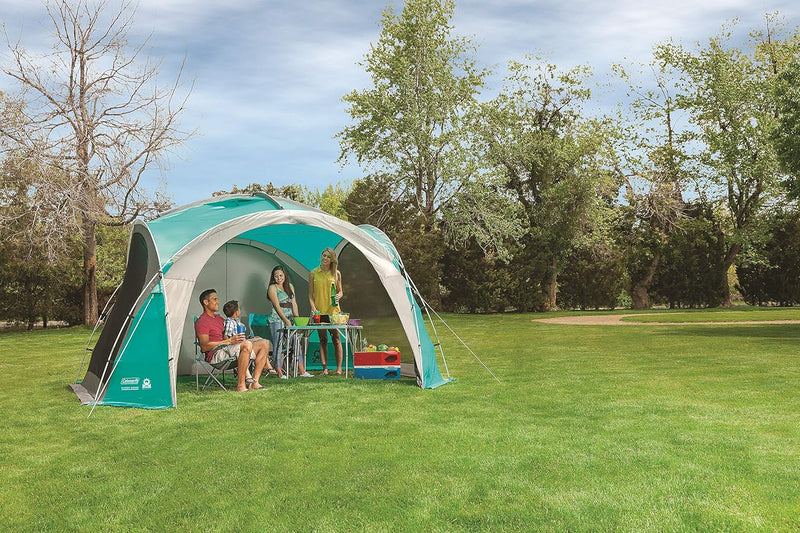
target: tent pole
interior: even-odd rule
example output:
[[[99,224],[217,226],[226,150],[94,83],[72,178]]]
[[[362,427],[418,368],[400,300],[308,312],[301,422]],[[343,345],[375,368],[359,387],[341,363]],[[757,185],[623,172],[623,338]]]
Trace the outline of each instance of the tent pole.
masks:
[[[83,355],[76,375],[76,379],[74,383],[78,383],[81,375],[83,366],[87,353],[94,350],[89,348],[93,337],[99,326],[101,321],[104,321],[107,316],[107,312],[108,308],[122,284],[122,281],[115,289],[98,317],[94,328],[90,334],[83,352]]]
[[[164,274],[159,270],[144,287],[139,296],[131,307],[126,317],[125,324],[121,327],[109,352],[109,356],[106,362],[99,381],[99,385],[95,395],[92,408],[87,418],[91,416],[96,406],[101,392],[105,387],[103,382],[105,378],[111,358],[111,354],[113,354],[120,340],[122,333],[125,329],[126,324],[133,319],[133,311],[142,299],[142,295],[149,294],[155,284],[154,281],[159,281]],[[119,359],[118,357],[114,367],[115,369]],[[113,374],[113,368],[109,378]]]
[[[449,370],[443,348],[434,323],[428,310],[429,306],[420,293],[420,292],[404,268],[403,269],[403,273],[409,286],[419,298],[431,324],[436,340],[436,345],[439,349],[448,379],[452,379],[449,373]]]

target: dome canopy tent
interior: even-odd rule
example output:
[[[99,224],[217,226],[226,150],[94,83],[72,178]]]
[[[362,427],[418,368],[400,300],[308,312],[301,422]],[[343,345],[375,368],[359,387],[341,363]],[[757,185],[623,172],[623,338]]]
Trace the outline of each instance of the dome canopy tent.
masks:
[[[326,246],[338,251],[345,295],[342,305],[352,316],[361,318],[366,335],[372,322],[384,337],[402,347],[405,362],[413,362],[418,386],[431,389],[449,381],[441,376],[434,348],[397,251],[383,232],[371,226],[355,226],[331,215],[287,199],[258,194],[219,197],[174,209],[149,222],[135,221],[131,234],[126,272],[114,306],[95,345],[83,380],[71,386],[84,403],[159,408],[176,407],[176,375],[191,373],[194,357],[193,317],[201,313],[198,296],[205,288],[216,288],[221,300],[238,299],[248,312],[266,313],[271,307],[266,300],[266,285],[272,268],[279,263],[288,269],[297,293],[301,313],[307,310],[307,273],[319,264],[319,255]]]

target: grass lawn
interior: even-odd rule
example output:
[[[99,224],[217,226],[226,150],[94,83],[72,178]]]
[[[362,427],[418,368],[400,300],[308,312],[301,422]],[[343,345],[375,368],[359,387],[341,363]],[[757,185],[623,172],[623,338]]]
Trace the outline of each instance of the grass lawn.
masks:
[[[180,378],[177,409],[154,411],[98,406],[91,418],[66,385],[74,380],[88,331],[84,328],[0,334],[0,411],[5,419],[0,444],[0,523],[6,531],[800,531],[800,325],[570,326],[530,322],[543,315],[447,316],[448,322],[502,381],[498,383],[438,324],[454,383],[423,392],[410,381],[372,382],[334,377],[288,380],[264,379],[265,390],[240,394],[215,391],[195,394],[193,377]]]

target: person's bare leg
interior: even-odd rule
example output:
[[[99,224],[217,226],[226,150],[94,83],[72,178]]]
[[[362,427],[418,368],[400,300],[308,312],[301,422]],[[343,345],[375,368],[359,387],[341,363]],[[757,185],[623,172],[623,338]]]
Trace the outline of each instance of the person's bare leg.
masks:
[[[259,381],[265,365],[267,362],[267,352],[263,349],[255,352],[255,363],[254,374],[253,378],[256,382],[250,388],[257,389],[264,388],[260,385]]]
[[[238,382],[236,391],[241,392],[247,390],[246,379],[250,377],[248,368],[249,366],[249,350],[245,353],[243,345],[240,349],[239,355],[237,360]]]
[[[328,375],[327,364],[327,358],[328,354],[327,345],[327,334],[324,334],[322,330],[319,333],[320,344],[319,348],[323,374]]]
[[[342,374],[343,350],[341,341],[334,344],[335,357],[337,365],[337,374],[340,375]],[[338,331],[337,334],[338,336]]]
[[[253,343],[253,348],[256,354],[256,359],[258,359],[259,355],[263,354],[265,362],[265,366],[268,371],[272,371],[275,370],[270,361],[269,360],[269,354],[270,344],[267,339],[261,339]],[[278,357],[280,356],[276,354],[276,363]]]

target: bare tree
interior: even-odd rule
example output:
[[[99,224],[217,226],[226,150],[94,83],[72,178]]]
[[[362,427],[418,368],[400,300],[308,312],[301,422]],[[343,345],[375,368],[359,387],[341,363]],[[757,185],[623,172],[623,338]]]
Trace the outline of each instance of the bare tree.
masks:
[[[47,199],[36,204],[41,213],[33,227],[57,237],[68,231],[79,233],[83,244],[84,322],[93,325],[98,313],[96,282],[96,229],[98,225],[119,225],[168,207],[170,202],[160,190],[150,191],[141,186],[142,177],[149,171],[164,171],[168,153],[195,133],[180,130],[177,120],[184,110],[191,87],[182,92],[183,64],[172,84],[160,85],[157,79],[160,62],[147,57],[144,51],[149,39],[136,46],[128,43],[136,10],[131,1],[114,2],[83,0],[47,0],[44,4],[54,29],[53,49],[49,54],[34,56],[6,36],[11,61],[1,69],[19,85],[18,98],[26,104],[19,112],[19,122],[0,124],[0,131],[8,148],[25,155],[38,170],[31,190]]]

